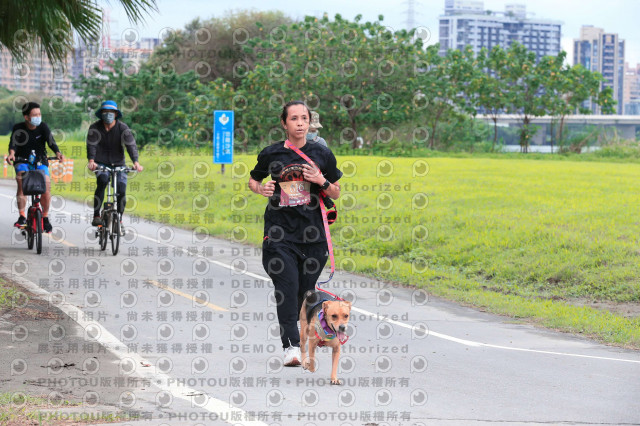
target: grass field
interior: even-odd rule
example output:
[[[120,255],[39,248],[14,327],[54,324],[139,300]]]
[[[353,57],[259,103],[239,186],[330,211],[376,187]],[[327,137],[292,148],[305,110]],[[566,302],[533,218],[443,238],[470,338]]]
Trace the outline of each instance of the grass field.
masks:
[[[640,164],[620,163],[482,158],[392,158],[340,156],[337,165],[344,171],[342,196],[338,203],[339,220],[332,228],[338,268],[424,288],[431,293],[505,315],[526,319],[547,327],[589,335],[606,342],[640,348],[640,316],[626,316],[581,305],[593,303],[640,305],[640,220],[636,215],[640,206],[636,182],[640,182]],[[190,228],[201,227],[211,233],[232,240],[258,245],[262,239],[262,217],[266,200],[247,190],[248,171],[255,165],[255,156],[239,155],[223,176],[218,165],[211,164],[210,154],[146,151],[140,157],[146,171],[129,179],[130,211],[142,218]],[[64,142],[61,149],[76,156],[73,184],[54,185],[54,193],[85,201],[94,189],[94,178],[86,170],[82,143]]]

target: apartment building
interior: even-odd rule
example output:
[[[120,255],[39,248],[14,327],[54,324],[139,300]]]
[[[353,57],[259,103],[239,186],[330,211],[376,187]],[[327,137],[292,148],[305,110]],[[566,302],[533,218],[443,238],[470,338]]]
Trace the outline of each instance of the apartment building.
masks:
[[[591,26],[582,26],[579,39],[574,39],[574,64],[580,64],[589,70],[601,73],[604,78],[600,88],[609,87],[613,90],[613,98],[617,103],[617,114],[624,114],[624,106],[625,56],[625,41],[620,39],[617,33],[606,33],[604,29]],[[600,113],[600,107],[589,102],[586,106],[590,107],[595,114]]]
[[[21,63],[15,61],[5,49],[0,50],[0,85],[10,90],[23,91],[28,93],[41,92],[46,96],[60,96],[67,100],[72,101],[76,100],[76,92],[73,86],[73,81],[81,75],[90,75],[95,67],[102,69],[108,67],[111,60],[122,58],[124,62],[135,65],[129,69],[137,70],[141,63],[149,59],[155,47],[160,44],[160,40],[156,38],[136,38],[127,40],[111,40],[107,46],[101,45],[88,45],[78,39],[76,48],[67,56],[64,66],[50,64],[46,56],[40,53],[36,53]]]
[[[636,67],[630,67],[626,62],[625,67],[624,94],[623,98],[624,112],[625,115],[640,115],[640,64],[636,64]]]
[[[69,54],[64,65],[52,65],[44,54],[39,52],[34,54],[27,60],[21,63],[14,60],[6,49],[0,49],[0,86],[4,87],[10,90],[29,92],[41,92],[48,96],[60,96],[67,100],[72,100],[75,94],[72,86],[73,78],[71,74],[71,70],[73,61],[73,55]]]
[[[439,17],[439,32],[440,54],[445,55],[448,49],[462,49],[469,45],[476,54],[484,47],[490,50],[495,46],[500,46],[506,49],[514,42],[518,42],[536,54],[537,58],[549,55],[556,56],[561,50],[561,42],[562,22],[560,21],[528,17],[525,4],[506,4],[504,12],[485,10],[483,0],[445,0],[445,14]]]

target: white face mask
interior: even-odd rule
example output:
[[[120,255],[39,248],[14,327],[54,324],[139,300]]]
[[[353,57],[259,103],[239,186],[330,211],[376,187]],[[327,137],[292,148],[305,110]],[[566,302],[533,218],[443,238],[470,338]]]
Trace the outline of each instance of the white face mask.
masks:
[[[317,130],[316,132],[308,132],[307,135],[306,139],[311,140],[312,140],[316,138],[318,133],[317,134]]]
[[[32,125],[37,127],[38,126],[41,124],[42,120],[41,116],[30,117],[30,122]]]

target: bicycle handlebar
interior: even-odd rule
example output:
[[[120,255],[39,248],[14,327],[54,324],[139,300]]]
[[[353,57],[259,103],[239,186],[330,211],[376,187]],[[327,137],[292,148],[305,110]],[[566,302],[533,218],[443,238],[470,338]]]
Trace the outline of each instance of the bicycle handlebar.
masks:
[[[132,172],[136,172],[136,170],[132,168],[125,166],[118,166],[114,167],[102,166],[98,165],[94,172],[104,171],[105,172],[123,172],[127,173]]]
[[[30,162],[28,158],[25,158],[16,156],[14,159],[13,164],[19,163],[23,163],[30,164]],[[58,158],[56,157],[46,157],[47,160],[58,160]],[[7,163],[11,164],[8,159],[7,158]],[[36,163],[38,162],[37,160]]]

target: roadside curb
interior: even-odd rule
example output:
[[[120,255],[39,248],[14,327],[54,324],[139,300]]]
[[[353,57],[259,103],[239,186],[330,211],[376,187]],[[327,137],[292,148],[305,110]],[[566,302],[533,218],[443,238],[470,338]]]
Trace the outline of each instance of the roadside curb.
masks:
[[[250,415],[241,409],[230,405],[228,401],[223,401],[189,387],[176,385],[170,376],[162,373],[151,363],[136,353],[127,352],[126,346],[98,322],[85,320],[82,310],[66,301],[63,294],[59,292],[48,292],[29,280],[13,273],[4,266],[0,266],[0,275],[8,281],[20,286],[33,295],[35,299],[45,303],[63,313],[63,318],[73,327],[73,333],[65,332],[65,336],[73,336],[81,342],[89,342],[102,348],[108,361],[103,362],[98,359],[100,371],[104,366],[110,369],[110,377],[114,379],[105,384],[100,380],[86,383],[100,386],[100,394],[110,398],[117,397],[112,403],[118,406],[134,420],[157,420],[171,418],[172,409],[164,408],[160,401],[169,396],[194,405],[194,396],[200,396],[197,406],[218,418],[239,419],[232,422],[236,425],[246,425],[267,426],[264,422],[252,419]],[[26,359],[12,359],[0,357],[0,377],[4,376],[5,371],[10,378],[12,368],[16,376],[15,367],[22,365],[25,370],[29,369]],[[40,343],[30,342],[26,337],[22,340],[32,346],[30,352],[36,353]],[[92,367],[93,363],[90,357],[86,357],[80,364]],[[63,367],[69,364],[59,359],[55,359],[55,367]],[[10,331],[0,323],[0,334],[15,334]],[[43,329],[39,329],[40,339],[46,339]],[[0,382],[0,393],[8,382]],[[77,385],[71,388],[77,391]],[[49,336],[52,328],[48,328]],[[36,380],[42,379],[36,375]],[[35,386],[41,385],[38,381]],[[58,322],[53,323],[59,327]]]
[[[34,284],[27,280],[12,275],[0,266],[0,274],[7,283],[18,288],[18,297],[14,299],[14,306],[5,311],[0,317],[0,336],[4,336],[7,350],[0,359],[0,394],[9,394],[9,404],[2,409],[9,412],[23,410],[32,414],[33,420],[53,424],[74,421],[93,423],[103,421],[117,422],[140,419],[139,407],[122,407],[120,395],[126,389],[113,386],[116,381],[123,381],[125,385],[129,385],[119,369],[118,359],[100,343],[86,338],[85,333],[78,323],[51,302],[42,289],[34,289]],[[31,403],[33,397],[38,398],[40,403]]]

